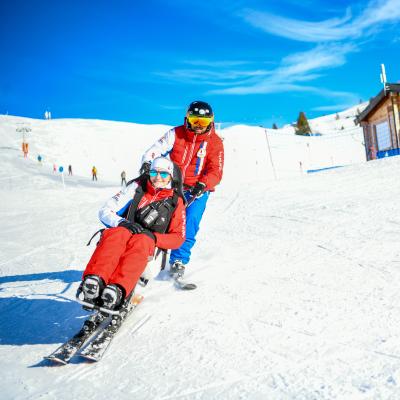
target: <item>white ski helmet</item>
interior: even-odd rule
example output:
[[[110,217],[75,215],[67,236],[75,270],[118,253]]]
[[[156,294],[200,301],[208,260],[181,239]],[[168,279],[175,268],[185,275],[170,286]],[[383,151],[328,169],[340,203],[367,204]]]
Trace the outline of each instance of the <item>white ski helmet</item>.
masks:
[[[173,179],[174,171],[174,165],[172,161],[165,157],[156,157],[152,162],[150,168],[152,170],[160,170],[167,171],[171,176]]]

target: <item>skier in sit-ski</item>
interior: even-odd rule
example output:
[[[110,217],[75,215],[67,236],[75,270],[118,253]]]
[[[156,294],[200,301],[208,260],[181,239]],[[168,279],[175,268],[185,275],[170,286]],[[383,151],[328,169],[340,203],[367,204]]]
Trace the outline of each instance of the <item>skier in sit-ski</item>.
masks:
[[[149,256],[153,255],[156,247],[163,249],[175,249],[180,247],[185,239],[185,210],[182,189],[182,180],[179,168],[167,158],[159,157],[152,161],[149,171],[137,179],[128,183],[127,187],[123,189],[109,200],[100,210],[99,215],[101,222],[107,226],[84,272],[81,287],[85,302],[111,310],[116,310],[131,293],[146,267]]]

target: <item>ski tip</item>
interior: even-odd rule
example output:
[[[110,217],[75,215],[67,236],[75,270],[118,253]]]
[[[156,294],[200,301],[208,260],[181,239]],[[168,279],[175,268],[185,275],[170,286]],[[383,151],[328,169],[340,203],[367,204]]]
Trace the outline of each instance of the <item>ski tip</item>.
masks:
[[[46,356],[45,358],[44,356],[44,360],[53,362],[54,364],[61,365],[67,365],[68,363],[67,361],[54,357],[50,356]]]
[[[182,290],[193,290],[197,288],[197,285],[193,283],[184,282],[183,280],[175,279],[175,283],[178,288]]]
[[[92,363],[98,362],[99,360],[99,359],[93,356],[83,354],[79,354],[79,356],[87,362]]]
[[[136,306],[137,305],[141,303],[143,301],[144,297],[144,296],[139,294],[135,294],[132,298],[131,303]]]
[[[193,283],[186,283],[188,284],[184,284],[182,287],[183,290],[193,290],[197,288],[197,285]]]

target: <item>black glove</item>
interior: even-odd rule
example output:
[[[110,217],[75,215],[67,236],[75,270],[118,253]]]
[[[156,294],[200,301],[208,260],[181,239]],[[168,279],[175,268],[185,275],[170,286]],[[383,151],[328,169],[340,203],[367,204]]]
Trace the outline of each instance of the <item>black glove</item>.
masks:
[[[137,234],[142,233],[144,232],[144,228],[140,224],[135,222],[131,222],[127,220],[122,220],[118,225],[119,227],[123,227],[127,229],[133,234]]]
[[[192,188],[190,192],[191,196],[198,198],[199,197],[204,193],[206,186],[205,184],[201,182],[197,182],[193,188]]]
[[[147,174],[149,173],[151,164],[150,162],[144,162],[141,167],[139,173],[141,174],[139,175]]]

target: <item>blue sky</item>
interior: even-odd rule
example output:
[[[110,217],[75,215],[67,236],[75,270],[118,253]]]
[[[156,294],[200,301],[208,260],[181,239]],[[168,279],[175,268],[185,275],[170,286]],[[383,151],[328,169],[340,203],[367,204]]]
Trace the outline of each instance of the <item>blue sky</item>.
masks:
[[[300,5],[294,0],[273,1],[209,0],[194,3],[183,0],[157,1],[102,1],[15,1],[1,2],[0,9],[0,113],[41,118],[47,108],[55,118],[94,118],[146,123],[181,124],[187,105],[194,100],[206,100],[213,106],[217,121],[270,126],[274,122],[280,125],[294,121],[300,111],[305,111],[309,118],[339,111],[377,94],[381,88],[379,77],[381,63],[385,63],[389,83],[400,81],[400,39],[400,0],[337,1],[303,0]]]

